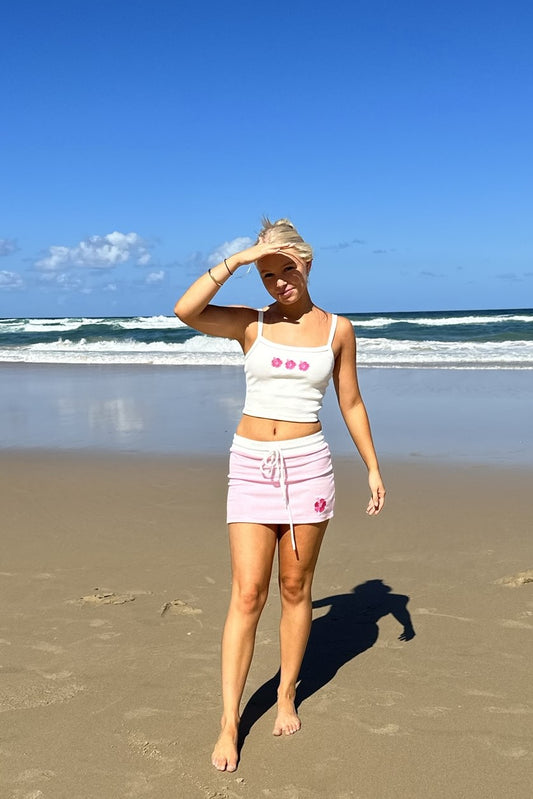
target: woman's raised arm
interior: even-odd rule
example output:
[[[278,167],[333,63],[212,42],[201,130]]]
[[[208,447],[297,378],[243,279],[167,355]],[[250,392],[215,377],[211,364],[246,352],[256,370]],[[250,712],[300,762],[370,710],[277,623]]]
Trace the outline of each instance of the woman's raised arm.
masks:
[[[218,291],[240,267],[255,262],[265,256],[283,249],[277,245],[258,243],[225,259],[202,275],[192,284],[178,300],[174,307],[174,312],[179,319],[196,330],[214,336],[219,336],[239,340],[242,346],[246,327],[251,321],[249,308],[218,306],[210,304]]]

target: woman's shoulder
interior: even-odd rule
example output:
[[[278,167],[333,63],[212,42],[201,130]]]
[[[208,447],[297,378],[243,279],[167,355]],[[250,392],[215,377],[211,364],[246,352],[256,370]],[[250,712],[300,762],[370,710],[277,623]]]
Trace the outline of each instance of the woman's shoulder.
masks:
[[[340,335],[353,337],[354,333],[354,329],[351,321],[347,317],[340,315],[332,314],[337,317],[337,331]]]
[[[355,355],[355,337],[353,325],[350,320],[346,317],[339,315],[338,314],[337,319],[336,329],[333,341],[333,347],[336,358],[342,351],[350,359]]]

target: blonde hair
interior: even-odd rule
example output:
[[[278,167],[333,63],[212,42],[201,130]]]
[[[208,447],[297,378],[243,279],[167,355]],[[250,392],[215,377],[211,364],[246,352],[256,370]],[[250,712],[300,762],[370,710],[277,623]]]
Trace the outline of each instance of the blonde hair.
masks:
[[[310,263],[313,258],[313,249],[311,245],[306,243],[290,220],[285,218],[272,222],[266,217],[262,217],[262,228],[257,236],[256,244],[264,242],[282,245],[290,245],[306,263]]]

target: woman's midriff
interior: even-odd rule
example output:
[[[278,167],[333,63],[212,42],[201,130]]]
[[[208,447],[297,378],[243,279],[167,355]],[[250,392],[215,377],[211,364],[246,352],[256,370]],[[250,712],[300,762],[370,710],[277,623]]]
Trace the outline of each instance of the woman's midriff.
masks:
[[[319,421],[313,422],[293,422],[255,417],[247,415],[243,415],[237,428],[236,433],[243,437],[255,440],[263,441],[286,440],[308,436],[321,430],[321,425]]]

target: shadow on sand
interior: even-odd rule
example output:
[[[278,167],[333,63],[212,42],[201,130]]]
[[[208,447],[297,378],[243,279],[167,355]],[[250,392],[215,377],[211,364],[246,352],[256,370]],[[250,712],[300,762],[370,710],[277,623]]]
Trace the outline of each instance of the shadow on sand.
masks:
[[[390,613],[404,628],[398,639],[407,642],[414,637],[415,633],[407,607],[409,597],[392,593],[392,589],[380,579],[373,579],[354,587],[350,593],[334,595],[313,601],[314,609],[330,607],[327,613],[313,620],[310,636],[300,674],[296,697],[296,707],[332,680],[339,669],[355,657],[373,646],[379,637],[378,621]],[[239,731],[239,751],[253,725],[277,702],[278,672],[261,686],[249,699],[242,714]]]

